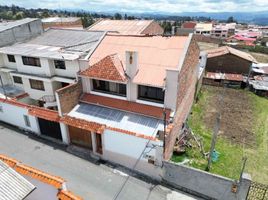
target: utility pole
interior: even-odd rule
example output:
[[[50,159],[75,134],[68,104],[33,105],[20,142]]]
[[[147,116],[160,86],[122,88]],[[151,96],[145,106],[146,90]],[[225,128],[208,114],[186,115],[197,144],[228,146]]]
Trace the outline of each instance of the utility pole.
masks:
[[[164,125],[164,130],[163,145],[163,153],[165,156],[165,151],[166,143],[165,138],[166,140],[166,111],[164,107],[163,111]]]
[[[211,164],[212,160],[212,154],[215,148],[217,137],[219,131],[220,125],[221,114],[219,112],[217,113],[216,122],[214,128],[212,142],[211,140],[211,144],[208,160],[208,164],[206,170],[206,171],[210,171]]]

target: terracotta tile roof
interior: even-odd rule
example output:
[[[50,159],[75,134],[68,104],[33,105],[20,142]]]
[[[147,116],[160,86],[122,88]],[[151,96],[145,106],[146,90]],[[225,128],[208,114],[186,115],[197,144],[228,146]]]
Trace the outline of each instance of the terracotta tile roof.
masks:
[[[72,193],[73,192],[61,190],[58,194],[57,196],[59,200],[82,200],[82,198],[77,196]]]
[[[229,54],[229,53],[237,56],[244,59],[249,61],[252,62],[256,63],[257,62],[253,56],[252,56],[248,53],[232,48],[228,46],[224,46],[214,49],[208,50],[206,51],[208,55],[207,54],[207,58],[208,58],[216,57],[224,55]]]
[[[120,82],[125,82],[127,81],[127,77],[126,77],[122,62],[119,59],[117,54],[112,54],[114,55],[109,55],[105,57],[96,63],[80,73],[80,75],[85,76],[92,78],[102,79],[106,80],[110,80]]]
[[[1,160],[7,164],[11,167],[14,168],[18,163],[18,161],[12,158],[10,158],[2,154],[0,154],[0,160]]]
[[[29,106],[30,105],[20,102],[19,102],[15,99],[10,99],[0,98],[0,102],[5,103],[6,103],[16,106],[24,108],[28,108]]]
[[[188,39],[188,36],[174,36],[170,37],[154,36],[133,36],[111,35],[106,35],[102,41],[91,56],[89,62],[90,67],[107,56],[113,54],[117,54],[120,60],[122,61],[124,69],[126,69],[126,63],[125,55],[126,51],[134,51],[138,52],[138,71],[137,75],[136,82],[145,85],[149,85],[159,87],[163,87],[165,82],[164,80],[166,77],[166,69],[175,69],[179,70],[179,63],[182,58],[183,60],[183,51],[186,43]]]
[[[66,191],[62,190],[63,185],[66,181],[60,177],[51,175],[31,167],[20,163],[20,162],[14,159],[1,154],[0,155],[0,159],[14,169],[14,170],[23,175],[29,176],[34,179],[38,180],[44,183],[51,185],[59,190],[59,192],[57,195],[57,196],[59,200],[81,200],[83,199],[75,195],[69,191]]]
[[[51,110],[46,108],[34,106],[30,106],[28,110],[29,115],[35,116],[37,117],[51,121],[59,122],[60,118],[60,117],[57,111]]]
[[[112,127],[108,126],[110,127],[106,127],[107,129],[118,132],[130,135],[137,137],[143,138],[149,140],[156,141],[157,139],[155,137],[142,134],[140,134],[133,132],[117,128]]]
[[[106,97],[89,94],[84,93],[81,99],[80,100],[81,102],[93,104],[97,105],[101,105],[106,107],[113,108],[124,111],[141,114],[147,116],[154,117],[160,119],[164,118],[163,117],[163,108],[147,105],[142,104],[134,102]],[[169,118],[170,114],[170,109],[166,109],[167,113],[167,117]]]
[[[68,116],[67,115],[63,117],[62,116],[61,121],[68,125],[76,127],[82,129],[94,132],[101,134],[103,133],[105,126],[101,124],[94,122],[90,122],[86,120],[80,119],[74,117]]]
[[[18,173],[26,175],[31,177],[40,181],[51,185],[58,189],[61,189],[63,184],[66,181],[60,177],[55,176],[47,174],[47,173],[41,171],[31,167],[21,164],[20,164],[16,166],[15,169]]]
[[[241,74],[235,74],[223,73],[207,72],[205,76],[206,78],[213,79],[223,80],[238,81],[243,81],[244,78],[243,77]]]
[[[196,22],[186,22],[182,24],[182,28],[187,28],[194,29],[196,25]]]

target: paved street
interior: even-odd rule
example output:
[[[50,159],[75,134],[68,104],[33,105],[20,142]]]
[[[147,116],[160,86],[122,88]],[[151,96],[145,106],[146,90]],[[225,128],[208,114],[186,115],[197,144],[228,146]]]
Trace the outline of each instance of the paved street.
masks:
[[[128,175],[106,165],[88,161],[75,156],[66,152],[59,146],[43,140],[28,136],[15,129],[0,123],[0,154],[4,154],[21,161],[26,164],[55,175],[60,176],[66,180],[67,180],[67,187],[76,194],[79,195],[85,199],[94,200],[112,200],[124,182]],[[154,185],[151,183],[135,178],[131,176],[117,200],[166,200],[164,199],[172,200],[192,200],[197,198],[192,197],[181,192],[173,191],[161,185]]]

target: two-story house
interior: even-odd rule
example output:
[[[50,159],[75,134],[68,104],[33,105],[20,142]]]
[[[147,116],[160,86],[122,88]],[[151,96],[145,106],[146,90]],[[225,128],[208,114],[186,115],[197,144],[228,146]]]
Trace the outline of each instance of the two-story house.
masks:
[[[49,29],[41,35],[26,41],[13,44],[13,45],[0,48],[0,74],[4,86],[9,86],[11,85],[22,89],[26,93],[42,107],[57,109],[56,104],[55,91],[71,83],[74,83],[76,79],[77,73],[83,65],[87,65],[89,57],[97,45],[101,40],[105,33],[101,31],[87,31],[75,30],[53,29]]]
[[[193,102],[198,74],[199,60],[199,49],[192,35],[183,37],[141,36],[106,35],[91,56],[88,67],[79,72],[80,82],[69,86],[61,90],[57,91],[58,101],[61,118],[61,122],[67,125],[66,130],[70,144],[77,145],[88,149],[101,158],[129,167],[160,179],[162,159],[169,159],[172,154],[174,144],[190,111],[191,106]],[[77,99],[77,101],[70,101],[70,99]]]

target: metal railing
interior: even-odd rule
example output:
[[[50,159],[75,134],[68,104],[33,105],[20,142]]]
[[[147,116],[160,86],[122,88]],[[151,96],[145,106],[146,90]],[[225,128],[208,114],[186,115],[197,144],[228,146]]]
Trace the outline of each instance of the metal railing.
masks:
[[[55,95],[46,95],[42,97],[41,96],[40,100],[46,102],[47,103],[51,103],[56,101],[56,99]]]
[[[268,185],[266,185],[259,183],[255,182],[251,182],[250,188],[247,196],[247,200],[268,200]]]

